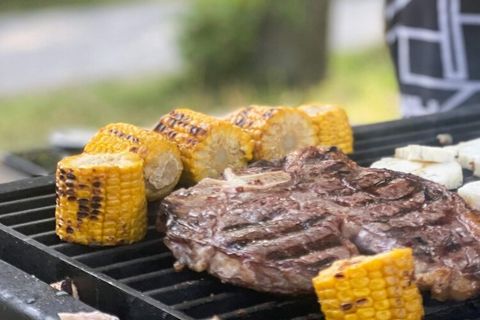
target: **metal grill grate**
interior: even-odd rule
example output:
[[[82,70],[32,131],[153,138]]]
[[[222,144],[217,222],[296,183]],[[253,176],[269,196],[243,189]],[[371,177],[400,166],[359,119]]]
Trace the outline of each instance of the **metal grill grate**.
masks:
[[[0,223],[11,230],[13,235],[23,235],[25,241],[38,241],[37,249],[48,252],[54,251],[57,256],[73,263],[76,267],[91,273],[93,277],[100,274],[109,281],[114,281],[123,286],[126,296],[134,292],[141,297],[148,297],[161,303],[165,312],[177,311],[178,319],[208,319],[216,315],[225,320],[236,319],[321,319],[314,297],[300,298],[296,299],[280,298],[225,284],[206,274],[187,270],[177,273],[173,268],[174,257],[163,244],[162,240],[151,222],[146,238],[141,242],[128,246],[105,248],[94,248],[62,242],[54,233],[54,201],[52,178],[42,178],[48,187],[42,194],[29,196],[19,192],[19,198],[0,203]],[[32,257],[28,258],[20,254],[12,262],[5,249],[0,257],[30,272],[28,263],[45,264]],[[118,313],[114,305],[102,304],[102,295],[110,296],[110,288],[97,292],[99,296],[93,305],[113,313]],[[90,299],[82,289],[84,280],[81,276],[77,281],[83,298]],[[53,281],[50,276],[35,273],[42,280]],[[135,319],[127,314],[121,314],[122,319]],[[153,319],[156,315],[149,313],[148,317]],[[29,192],[36,193],[31,188]]]
[[[286,320],[322,320],[315,297],[281,298],[225,284],[206,274],[185,270],[177,273],[172,267],[174,259],[155,230],[152,219],[146,239],[133,245],[109,248],[93,248],[61,242],[55,234],[54,207],[55,200],[53,178],[46,177],[0,186],[0,258],[47,282],[53,282],[69,275],[77,284],[83,301],[99,309],[119,315],[122,320],[137,319],[210,319],[216,315],[223,320],[247,319],[263,320],[267,319]],[[435,136],[439,133],[451,133],[456,141],[480,137],[480,113],[466,115],[459,114],[400,121],[356,128],[357,149],[361,150],[352,157],[363,165],[391,153],[394,147],[415,142],[436,145]],[[427,319],[454,319],[475,319],[480,311],[480,299],[461,303],[437,303],[426,298]]]

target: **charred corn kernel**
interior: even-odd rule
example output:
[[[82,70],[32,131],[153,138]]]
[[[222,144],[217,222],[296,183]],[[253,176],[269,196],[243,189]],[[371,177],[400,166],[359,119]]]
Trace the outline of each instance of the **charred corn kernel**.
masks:
[[[121,153],[82,154],[65,158],[58,163],[56,174],[56,191],[57,195],[55,216],[56,220],[56,233],[63,240],[76,243],[90,245],[109,245],[126,244],[141,240],[145,235],[147,227],[146,199],[143,172],[143,161],[138,155],[128,152]]]
[[[84,151],[88,153],[104,153],[128,151],[138,154],[144,161],[144,174],[147,197],[150,200],[156,200],[170,193],[178,182],[182,172],[183,167],[180,157],[180,153],[176,145],[153,131],[140,128],[130,124],[120,123],[114,123],[103,127],[86,145]]]
[[[269,160],[281,158],[290,152],[303,147],[315,145],[318,143],[315,126],[310,118],[302,111],[294,108],[282,107],[250,106],[239,110],[228,116],[229,121],[241,128],[251,136],[255,142],[254,157],[255,160]]]
[[[423,316],[422,298],[413,280],[413,270],[414,272],[412,250],[408,248],[403,248],[372,256],[360,256],[347,260],[336,261],[332,266],[320,272],[318,276],[313,279],[313,284],[321,305],[321,309],[327,320],[346,319],[373,319],[384,320],[405,319],[420,320]],[[397,263],[400,259],[402,263]]]
[[[252,159],[253,143],[250,136],[227,121],[218,119],[187,109],[176,109],[161,118],[154,130],[177,144],[180,150],[184,168],[182,179],[183,184],[189,184],[197,182],[206,177],[217,177],[227,168],[240,168],[246,165],[248,161]]]
[[[335,146],[339,148],[346,153],[353,153],[353,133],[345,110],[337,106],[327,105],[304,105],[299,107],[299,109],[307,113],[312,119],[316,126],[320,145]]]

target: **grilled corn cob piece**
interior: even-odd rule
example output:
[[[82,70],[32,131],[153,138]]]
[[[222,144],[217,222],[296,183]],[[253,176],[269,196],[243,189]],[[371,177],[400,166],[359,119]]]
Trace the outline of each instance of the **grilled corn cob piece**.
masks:
[[[183,168],[180,157],[180,153],[176,145],[161,136],[150,130],[143,129],[130,124],[120,123],[116,123],[108,125],[101,129],[86,145],[84,151],[88,153],[104,153],[128,151],[136,153],[144,159],[144,174],[147,197],[150,200],[156,200],[170,193],[178,182]]]
[[[313,284],[323,311],[327,320],[380,319],[378,320],[401,319],[420,320],[423,315],[422,298],[413,280],[414,266],[411,248],[401,248],[373,256],[360,256],[347,260],[336,261],[331,267],[320,272],[318,276],[313,279]]]
[[[146,202],[143,174],[143,161],[138,155],[129,152],[119,153],[91,154],[86,153],[65,158],[58,163],[56,174],[56,189],[57,195],[55,216],[56,220],[56,233],[63,240],[76,243],[90,245],[112,245],[132,243],[141,240],[145,235],[147,227]]]
[[[247,132],[255,140],[254,160],[270,160],[282,158],[290,152],[303,147],[316,145],[318,141],[314,124],[305,113],[294,108],[282,107],[254,106],[250,106],[242,109],[228,116],[229,121]]]
[[[181,179],[183,184],[191,184],[197,182],[206,177],[217,177],[228,167],[235,169],[245,166],[252,157],[253,143],[250,136],[228,122],[187,109],[176,109],[161,118],[153,130],[177,143],[180,150],[184,167],[184,171]]]
[[[337,106],[327,105],[304,105],[299,107],[299,109],[307,113],[313,120],[317,128],[318,136],[320,145],[335,146],[341,149],[345,153],[353,153],[353,133],[345,110]]]

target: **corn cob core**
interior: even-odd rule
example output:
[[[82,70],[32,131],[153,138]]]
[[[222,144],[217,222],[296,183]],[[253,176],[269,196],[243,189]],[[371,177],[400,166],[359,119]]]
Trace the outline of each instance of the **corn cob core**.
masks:
[[[58,163],[56,174],[56,233],[63,240],[76,243],[90,245],[109,245],[126,244],[141,240],[146,235],[147,223],[145,189],[143,177],[143,160],[136,154],[126,152],[124,153],[94,154],[83,154],[65,158]]]
[[[300,148],[317,144],[316,130],[314,125],[310,118],[303,112],[294,108],[282,107],[250,106],[239,110],[228,117],[229,121],[241,128],[251,136],[255,142],[254,156],[254,160],[270,160],[282,158],[290,152]]]
[[[413,280],[414,266],[411,248],[401,248],[377,255],[368,257],[358,256],[348,260],[337,261],[330,267],[320,272],[318,276],[312,280],[323,312],[327,320],[341,319],[346,320],[372,319],[385,320],[402,319],[419,320],[423,317],[422,298]]]
[[[144,173],[147,197],[150,200],[156,200],[170,193],[178,182],[180,178],[183,168],[180,157],[180,153],[175,144],[160,136],[153,131],[140,128],[130,124],[120,123],[116,123],[108,125],[101,129],[86,145],[84,151],[88,153],[104,153],[128,151],[133,152],[137,154],[144,159]]]
[[[353,134],[352,129],[349,123],[348,117],[344,109],[337,106],[327,105],[304,105],[299,107],[299,109],[304,111],[311,117],[317,128],[318,136],[320,145],[339,147],[344,153],[353,153]]]
[[[161,118],[154,130],[172,141],[176,142],[180,150],[184,167],[184,171],[181,179],[183,184],[191,184],[197,182],[206,177],[216,178],[227,168],[232,168],[234,169],[244,167],[252,157],[253,143],[250,136],[227,121],[221,120],[187,109],[176,109]]]

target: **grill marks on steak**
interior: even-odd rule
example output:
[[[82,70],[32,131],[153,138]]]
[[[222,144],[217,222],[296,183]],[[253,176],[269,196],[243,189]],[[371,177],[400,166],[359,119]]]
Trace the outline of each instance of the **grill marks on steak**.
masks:
[[[165,242],[179,262],[197,271],[206,270],[224,281],[267,292],[295,294],[312,292],[311,278],[334,261],[360,254],[372,254],[403,246],[413,247],[416,260],[416,278],[421,288],[432,291],[433,296],[439,299],[465,299],[478,293],[480,280],[480,232],[479,213],[470,209],[461,198],[438,185],[415,176],[381,169],[361,168],[340,152],[312,147],[295,152],[282,161],[271,163],[264,161],[235,174],[226,171],[225,180],[205,179],[193,188],[177,190],[162,202],[158,225],[164,230],[163,221],[167,220]]]

